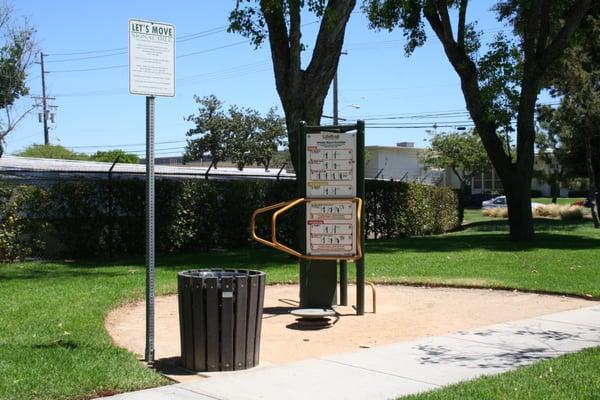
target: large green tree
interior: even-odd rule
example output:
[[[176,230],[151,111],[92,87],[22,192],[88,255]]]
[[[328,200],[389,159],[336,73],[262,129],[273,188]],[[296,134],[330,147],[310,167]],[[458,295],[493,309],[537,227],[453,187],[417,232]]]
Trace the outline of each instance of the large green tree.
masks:
[[[251,39],[252,43],[258,47],[267,39],[270,47],[276,86],[283,108],[287,126],[289,147],[294,168],[298,167],[298,151],[299,121],[306,121],[310,126],[320,123],[325,97],[336,72],[343,44],[346,26],[357,0],[237,0],[236,8],[230,14],[230,31],[238,32]],[[302,41],[302,18],[304,8],[320,18],[320,28],[315,42],[312,48],[312,55],[306,67],[302,67],[301,54],[307,47]]]
[[[459,132],[437,133],[432,135],[430,149],[426,150],[421,157],[422,161],[427,164],[439,168],[450,169],[460,181],[463,193],[469,193],[473,178],[476,174],[480,174],[491,168],[491,164],[479,137],[473,130],[472,131],[463,133]]]
[[[274,160],[277,164],[277,161],[279,148],[283,148],[287,145],[285,119],[278,115],[275,108],[271,108],[265,117],[261,119],[259,130],[253,142],[253,151],[255,162],[258,164],[264,166],[266,172]],[[287,161],[280,160],[279,164],[282,165]]]
[[[284,137],[286,133],[284,120],[276,114],[275,109],[271,109],[268,114],[264,117],[256,110],[249,108],[243,108],[233,105],[229,107],[226,112],[223,108],[223,103],[213,95],[202,98],[194,97],[200,105],[198,114],[189,116],[186,120],[195,122],[196,127],[188,131],[187,135],[193,137],[188,142],[184,156],[186,161],[201,159],[207,153],[211,155],[215,168],[220,161],[231,160],[241,171],[247,165],[255,163],[263,165],[267,170],[272,159],[279,149],[285,142]],[[198,134],[202,135],[196,138]]]
[[[204,97],[194,96],[194,100],[198,105],[198,113],[190,115],[185,120],[193,122],[196,126],[190,129],[186,134],[189,137],[184,155],[184,161],[188,161],[201,160],[207,153],[211,155],[215,169],[218,163],[227,157],[226,150],[226,139],[229,132],[229,126],[222,102],[214,95]],[[199,135],[201,137],[193,137]]]
[[[29,93],[29,89],[26,85],[27,71],[32,62],[35,55],[35,47],[33,37],[34,30],[25,24],[21,26],[15,26],[13,15],[13,10],[8,3],[0,4],[0,111],[3,115],[0,119],[0,158],[3,154],[5,139],[34,107],[29,107],[25,111],[15,115],[13,108],[15,101]]]
[[[510,23],[514,29],[514,40],[501,34],[489,45],[485,54],[480,55],[480,36],[474,23],[467,23],[468,0],[365,0],[364,8],[374,28],[402,29],[407,39],[406,52],[410,54],[427,40],[426,21],[439,40],[449,61],[460,78],[462,90],[467,108],[485,147],[491,162],[502,181],[508,200],[510,235],[511,240],[522,241],[534,240],[534,232],[531,208],[531,183],[533,175],[535,136],[534,116],[538,94],[545,84],[548,70],[561,56],[592,5],[592,0],[510,0],[498,1],[493,9],[500,21]],[[516,143],[511,147],[510,139],[516,130]],[[456,15],[456,21],[452,22],[452,15]]]
[[[598,210],[600,187],[600,13],[600,5],[596,4],[595,15],[588,16],[582,33],[576,42],[567,52],[567,56],[553,70],[552,93],[561,99],[558,108],[547,118],[561,134],[562,150],[571,155],[572,165],[578,166],[580,171],[584,171],[589,179],[591,192],[596,193],[596,197],[592,211],[595,227],[600,228],[600,218]]]
[[[538,108],[537,114],[538,126],[536,137],[537,156],[543,163],[539,168],[534,171],[534,176],[538,179],[546,182],[550,187],[550,193],[553,203],[557,203],[557,199],[560,195],[560,189],[561,185],[569,185],[570,181],[585,175],[581,173],[581,155],[585,152],[579,154],[583,147],[581,146],[571,147],[572,141],[561,121],[560,113],[551,106],[545,105]]]

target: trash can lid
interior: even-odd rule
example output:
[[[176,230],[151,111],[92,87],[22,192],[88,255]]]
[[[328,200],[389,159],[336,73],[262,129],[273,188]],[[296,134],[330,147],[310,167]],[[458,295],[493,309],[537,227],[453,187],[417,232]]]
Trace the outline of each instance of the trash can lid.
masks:
[[[192,270],[184,271],[180,272],[180,275],[191,277],[202,278],[228,278],[245,277],[259,275],[264,275],[265,273],[261,271],[249,270],[233,270],[211,269],[200,269],[196,270]]]

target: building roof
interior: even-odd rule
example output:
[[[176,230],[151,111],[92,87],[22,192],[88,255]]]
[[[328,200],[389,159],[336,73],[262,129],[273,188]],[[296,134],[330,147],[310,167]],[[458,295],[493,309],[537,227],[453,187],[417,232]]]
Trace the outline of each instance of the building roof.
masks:
[[[370,150],[385,150],[389,151],[410,152],[418,152],[423,151],[428,149],[426,148],[415,147],[393,146],[368,145],[370,146],[365,146],[365,149]]]
[[[21,179],[50,178],[84,177],[106,178],[110,175],[122,177],[145,177],[146,166],[142,164],[134,164],[118,163],[114,164],[106,162],[52,159],[5,156],[0,159],[0,176],[4,178]],[[261,168],[245,168],[242,172],[235,168],[212,168],[209,172],[207,167],[199,167],[155,165],[155,173],[157,177],[165,178],[184,179],[211,179],[272,179],[281,178],[286,179],[295,178],[294,174],[288,173],[285,169],[280,171],[278,167],[267,171]]]

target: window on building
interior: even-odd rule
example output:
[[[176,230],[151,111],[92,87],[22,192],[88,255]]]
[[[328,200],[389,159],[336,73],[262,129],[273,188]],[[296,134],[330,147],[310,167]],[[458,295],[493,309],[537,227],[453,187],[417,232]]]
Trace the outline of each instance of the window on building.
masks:
[[[489,170],[484,173],[484,175],[483,187],[486,191],[490,190],[493,190],[493,175],[492,170]]]
[[[473,188],[476,189],[481,189],[482,187],[482,174],[475,174],[473,178]]]

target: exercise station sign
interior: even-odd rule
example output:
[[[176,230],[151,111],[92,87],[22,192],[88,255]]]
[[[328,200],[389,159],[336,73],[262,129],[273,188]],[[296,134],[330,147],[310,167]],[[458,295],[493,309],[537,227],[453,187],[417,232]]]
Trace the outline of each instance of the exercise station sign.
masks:
[[[133,19],[129,19],[129,90],[131,94],[150,96],[162,96],[171,97],[175,96],[175,26],[170,24]]]
[[[356,204],[350,200],[309,200],[307,207],[307,240],[306,247],[308,255],[334,256],[354,256],[356,253]]]
[[[322,132],[307,134],[306,143],[307,152],[306,159],[306,179],[307,183],[306,194],[308,198],[350,198],[356,196],[356,133],[336,133]]]
[[[313,256],[352,256],[356,254],[356,236],[357,232],[356,219],[356,203],[352,200],[356,195],[356,184],[357,180],[356,167],[356,133],[330,132],[321,132],[306,134],[306,195],[308,202],[306,209],[306,253]]]

